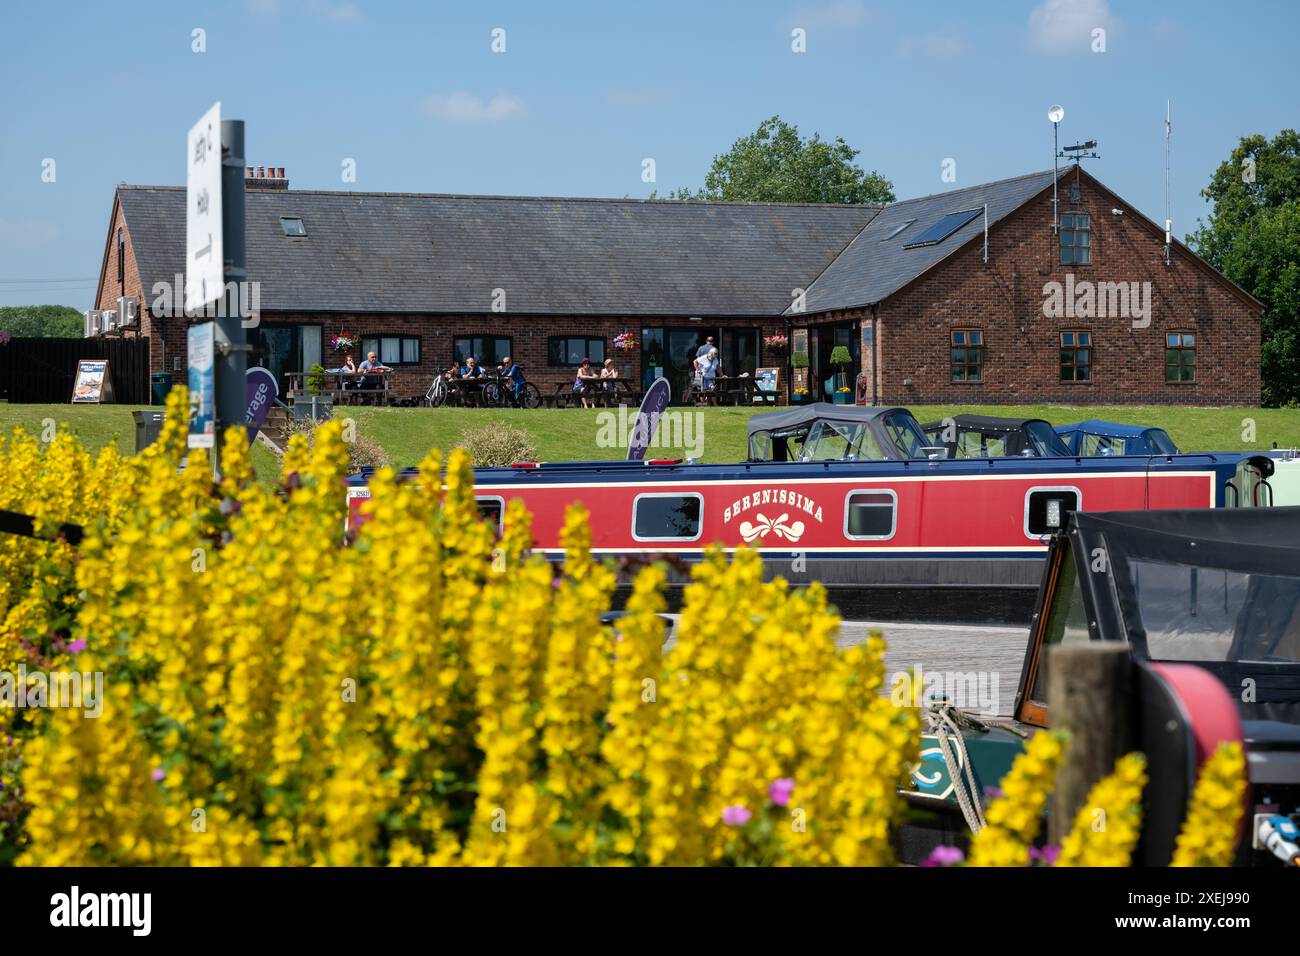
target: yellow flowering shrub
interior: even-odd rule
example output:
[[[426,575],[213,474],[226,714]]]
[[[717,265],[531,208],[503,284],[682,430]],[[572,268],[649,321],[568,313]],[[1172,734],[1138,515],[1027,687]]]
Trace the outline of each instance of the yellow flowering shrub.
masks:
[[[987,825],[974,835],[971,843],[970,866],[1027,866],[1030,862],[1030,848],[1039,831],[1045,804],[1054,786],[1056,774],[1065,756],[1067,737],[1060,731],[1040,731],[1031,738],[1000,784],[1001,795],[992,801],[985,812]]]
[[[530,516],[517,501],[507,508],[501,537],[478,516],[468,455],[430,453],[413,482],[382,469],[373,476],[364,525],[344,533],[346,452],[337,422],[290,441],[278,486],[255,483],[242,428],[225,436],[219,485],[203,453],[185,455],[186,390],[177,388],[160,441],[139,456],[89,455],[70,437],[43,443],[17,432],[0,453],[2,507],[85,526],[82,546],[0,536],[0,666],[20,661],[105,675],[101,716],[73,708],[0,712],[18,752],[1,760],[24,807],[0,841],[21,863],[182,865],[881,864],[892,862],[889,835],[904,813],[897,786],[917,756],[918,714],[882,697],[884,641],[840,651],[834,644],[839,623],[819,585],[793,592],[782,580],[765,582],[758,554],[710,552],[687,588],[675,646],[664,651],[664,570],[653,565],[638,572],[625,616],[605,625],[615,585],[614,571],[592,558],[587,513],[577,505],[565,517],[562,566],[531,553]]]
[[[1229,866],[1233,860],[1245,805],[1247,781],[1245,756],[1239,743],[1221,743],[1201,767],[1189,804],[1188,813],[1176,841],[1175,851],[1170,865],[1176,867],[1209,866]]]
[[[1141,797],[1147,781],[1145,756],[1140,753],[1129,753],[1118,760],[1112,773],[1095,784],[1076,815],[1071,831],[1064,839],[1055,865],[1066,867],[1128,867],[1139,837],[1142,818]]]

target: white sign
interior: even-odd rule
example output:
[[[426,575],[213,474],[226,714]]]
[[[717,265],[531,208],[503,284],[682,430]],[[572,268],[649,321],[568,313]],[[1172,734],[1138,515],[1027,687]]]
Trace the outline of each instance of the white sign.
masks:
[[[219,101],[190,129],[187,138],[185,311],[192,312],[201,310],[209,303],[221,297],[224,283],[223,264],[222,215],[221,111]]]

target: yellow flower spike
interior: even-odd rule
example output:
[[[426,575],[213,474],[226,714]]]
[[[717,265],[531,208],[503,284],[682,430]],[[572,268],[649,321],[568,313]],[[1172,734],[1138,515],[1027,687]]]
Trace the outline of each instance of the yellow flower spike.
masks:
[[[1201,767],[1189,804],[1187,814],[1177,840],[1171,866],[1178,867],[1202,866],[1225,867],[1232,863],[1245,806],[1244,802],[1247,785],[1245,756],[1239,742],[1221,743]]]
[[[990,803],[985,812],[987,825],[972,838],[970,860],[971,866],[1026,866],[1029,862],[1029,848],[1038,832],[1045,803],[1054,787],[1056,773],[1064,758],[1067,735],[1059,731],[1040,731],[1033,736],[998,786],[1003,794]]]
[[[227,429],[223,438],[221,457],[222,479],[220,487],[223,495],[228,498],[238,498],[243,489],[253,482],[254,476],[247,428],[243,426],[235,426]]]
[[[1076,816],[1071,831],[1062,842],[1061,851],[1055,865],[1064,867],[1087,866],[1128,867],[1139,837],[1142,818],[1141,797],[1147,780],[1145,756],[1140,753],[1131,753],[1119,758],[1113,772],[1094,785]]]

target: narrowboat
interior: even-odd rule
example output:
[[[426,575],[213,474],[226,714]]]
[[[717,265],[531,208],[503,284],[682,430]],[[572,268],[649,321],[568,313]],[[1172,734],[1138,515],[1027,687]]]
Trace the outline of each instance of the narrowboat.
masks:
[[[935,843],[964,843],[972,823],[978,827],[986,789],[997,785],[1030,734],[1053,724],[1046,691],[1052,647],[1101,641],[1127,644],[1134,674],[1120,698],[1132,700],[1125,746],[1144,752],[1149,766],[1138,861],[1150,866],[1168,864],[1199,766],[1221,741],[1236,741],[1245,748],[1250,789],[1237,863],[1300,865],[1300,848],[1276,837],[1300,821],[1300,507],[1073,513],[1051,538],[1029,632],[1012,716],[997,717],[954,709],[950,700],[926,701],[927,726],[919,763],[904,794],[910,803],[933,814],[904,835],[909,857],[923,857]]]
[[[1156,427],[1130,425],[1100,420],[1090,420],[1056,427],[1056,431],[1068,448],[1070,454],[1086,456],[1180,454],[1179,449],[1164,429]]]
[[[944,445],[949,458],[1027,457],[1069,457],[1073,454],[1047,420],[961,414],[945,420],[927,423],[921,427],[931,443]]]
[[[558,558],[565,506],[579,501],[589,510],[594,552],[635,563],[659,556],[673,559],[672,588],[685,584],[687,567],[715,543],[729,551],[745,546],[760,550],[769,576],[781,575],[796,586],[821,581],[845,616],[858,619],[1024,623],[1029,618],[1049,538],[1071,511],[1220,507],[1237,502],[1236,488],[1259,466],[1242,453],[1106,458],[946,458],[944,448],[932,446],[907,409],[816,404],[752,416],[749,426],[749,460],[733,464],[698,464],[677,459],[560,463],[527,462],[475,470],[476,493],[484,515],[498,523],[509,499],[522,498],[532,514],[536,549]],[[348,481],[352,520],[368,491],[365,472]]]

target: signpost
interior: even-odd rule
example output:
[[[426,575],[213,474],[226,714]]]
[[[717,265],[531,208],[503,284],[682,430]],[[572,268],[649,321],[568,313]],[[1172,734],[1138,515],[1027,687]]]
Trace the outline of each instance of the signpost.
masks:
[[[97,403],[114,401],[112,383],[108,360],[79,360],[74,385],[72,403]]]
[[[190,375],[207,389],[213,416],[210,444],[206,431],[196,431],[196,421],[191,417],[190,447],[212,447],[214,475],[220,476],[219,443],[214,438],[228,427],[247,424],[247,344],[242,293],[247,287],[245,251],[244,121],[222,119],[219,101],[190,130],[187,137],[186,251],[185,310],[189,318],[198,312],[215,318],[204,324],[199,352],[208,367],[196,366],[193,348],[190,353]],[[192,405],[192,409],[203,419],[208,407]]]
[[[222,222],[223,210],[222,180],[221,105],[219,101],[189,130],[187,141],[187,179],[185,312],[191,313],[200,311],[222,295],[224,285],[223,254],[224,248]]]
[[[190,406],[187,445],[191,448],[216,448],[216,395],[214,322],[205,322],[189,327],[187,331],[188,385]]]

